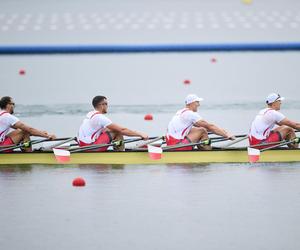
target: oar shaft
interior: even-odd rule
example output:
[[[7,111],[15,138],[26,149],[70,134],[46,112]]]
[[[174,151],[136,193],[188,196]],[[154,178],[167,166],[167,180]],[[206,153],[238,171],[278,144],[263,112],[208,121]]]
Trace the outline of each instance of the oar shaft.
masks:
[[[163,147],[162,148],[163,151],[167,151],[169,150],[181,148],[186,147],[200,145],[202,145],[206,144],[206,141],[202,141],[194,143],[182,144],[182,143],[174,145]]]
[[[161,137],[156,137],[152,139],[146,141],[139,145],[137,145],[132,149],[136,149],[140,148],[145,147],[145,146],[160,140],[163,140],[164,138],[164,136],[159,136]]]
[[[88,150],[94,150],[99,149],[105,147],[113,146],[118,144],[118,141],[113,142],[108,144],[94,144],[86,146],[84,146],[74,149],[68,150],[73,153],[77,152],[80,152]],[[141,140],[144,140],[141,138],[133,138],[135,139],[130,139],[124,140],[124,143],[129,143]],[[153,138],[152,136],[151,138]]]
[[[261,148],[260,152],[263,152],[267,150],[283,146],[287,145],[294,142],[294,140],[289,140],[291,141],[285,141],[276,145],[262,149]]]
[[[222,136],[219,137],[210,137],[210,138],[212,141],[218,139],[231,140]],[[238,138],[247,136],[247,134],[242,134],[238,135],[233,135],[237,138]]]
[[[222,148],[228,148],[228,147],[238,143],[248,138],[248,135],[245,136],[230,142],[223,146]]]
[[[192,143],[184,144],[178,144],[170,146],[163,147],[162,149],[165,151],[173,149],[181,148],[185,147],[201,145],[207,145],[207,140],[205,140],[201,141]],[[211,139],[211,143],[214,143],[224,141],[229,139],[222,137],[216,137]],[[240,138],[242,139],[237,139],[240,141],[246,139],[244,138]],[[242,135],[238,135],[239,138]],[[235,142],[236,143],[239,141]],[[213,139],[215,140],[212,140]]]
[[[48,147],[45,147],[45,150],[50,150],[52,149],[60,146],[71,141],[76,140],[76,137],[72,137],[70,138],[65,138],[65,140],[59,142]]]

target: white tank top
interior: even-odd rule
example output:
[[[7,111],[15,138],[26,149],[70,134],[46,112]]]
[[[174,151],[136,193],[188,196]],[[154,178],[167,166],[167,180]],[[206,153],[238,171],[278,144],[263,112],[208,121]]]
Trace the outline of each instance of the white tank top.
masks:
[[[2,110],[1,112],[0,110],[0,142],[4,141],[4,140],[10,129],[13,125],[19,121],[19,119],[13,115],[7,112]]]
[[[83,121],[79,129],[78,135],[78,139],[83,142],[89,144],[95,141],[99,136],[105,129],[108,126],[112,123],[112,121],[104,115],[95,110],[90,112],[89,112],[86,117]]]
[[[271,131],[278,122],[282,121],[285,117],[283,114],[273,109],[269,108],[265,108],[260,111],[259,112],[253,121],[251,125],[250,134],[248,134],[252,137],[255,137],[256,139],[261,140],[266,139],[269,135]]]
[[[185,108],[178,111],[169,123],[167,131],[167,136],[171,136],[176,139],[183,139],[190,131],[193,126],[197,121],[202,120],[202,118],[197,112],[193,112],[193,111],[187,108]]]

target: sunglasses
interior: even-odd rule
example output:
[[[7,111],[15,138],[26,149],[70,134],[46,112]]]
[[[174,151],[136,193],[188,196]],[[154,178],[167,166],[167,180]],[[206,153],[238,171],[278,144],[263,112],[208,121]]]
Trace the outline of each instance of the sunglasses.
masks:
[[[281,98],[280,94],[277,94],[278,96],[275,101],[279,100]]]

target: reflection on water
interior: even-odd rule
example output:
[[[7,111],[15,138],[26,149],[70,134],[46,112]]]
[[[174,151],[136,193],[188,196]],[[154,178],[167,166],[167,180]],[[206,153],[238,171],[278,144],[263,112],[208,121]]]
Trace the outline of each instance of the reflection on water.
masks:
[[[81,169],[96,171],[94,172],[99,173],[103,173],[101,172],[109,173],[113,171],[111,170],[122,170],[124,169],[126,165],[122,164],[81,164],[77,166]]]
[[[0,167],[0,175],[4,175],[13,173],[17,173],[17,172],[21,173],[30,172],[32,169],[32,165],[28,164],[21,164],[19,165],[6,165],[8,166],[2,165]]]
[[[206,249],[250,250],[257,249],[300,249],[299,235],[300,229],[300,163],[270,164],[184,164],[150,165],[17,165],[0,167],[0,200],[1,204],[0,223],[5,229],[0,233],[0,244],[3,249],[30,249],[35,250],[46,249],[103,249],[107,250],[124,249],[138,250],[167,249],[178,250],[187,249],[191,250]],[[72,180],[81,175],[87,183],[85,187],[78,188],[72,187]],[[167,233],[167,237],[161,237]]]

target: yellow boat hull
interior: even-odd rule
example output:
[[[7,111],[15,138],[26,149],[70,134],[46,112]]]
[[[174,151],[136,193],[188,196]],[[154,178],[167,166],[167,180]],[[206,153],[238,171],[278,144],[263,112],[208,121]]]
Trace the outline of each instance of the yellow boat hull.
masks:
[[[172,164],[176,163],[180,164],[191,163],[244,163],[248,162],[247,150],[215,150],[211,151],[201,151],[169,152],[164,152],[161,160],[154,160],[150,159],[147,152],[89,152],[75,153],[71,154],[71,160],[65,164]],[[6,153],[0,154],[0,164],[4,165],[13,164],[62,164],[57,162],[53,153],[51,152],[40,152],[26,153],[16,152],[14,153]],[[278,149],[276,150],[269,150],[262,153],[261,154],[259,162],[300,162],[300,149],[293,150],[285,149]]]

